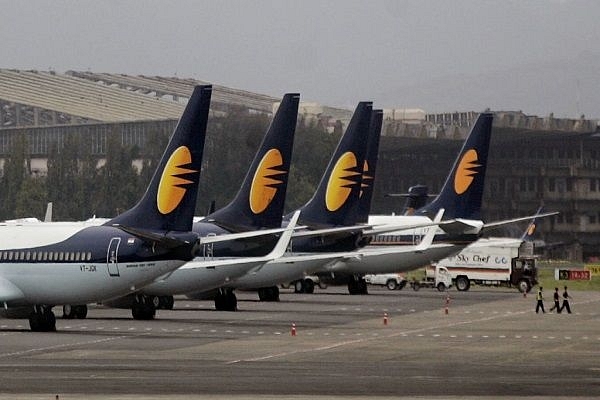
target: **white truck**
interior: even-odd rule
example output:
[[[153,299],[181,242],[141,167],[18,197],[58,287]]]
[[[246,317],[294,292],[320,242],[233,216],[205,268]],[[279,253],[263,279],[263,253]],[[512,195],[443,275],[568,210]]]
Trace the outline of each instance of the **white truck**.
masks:
[[[529,292],[537,283],[537,275],[536,260],[533,254],[533,243],[521,241],[520,239],[494,238],[483,239],[483,238],[468,246],[455,256],[446,258],[426,268],[426,276],[430,279],[435,273],[435,267],[446,267],[458,291],[467,291],[472,284],[502,286],[517,287],[522,293]]]
[[[386,286],[388,290],[399,290],[403,289],[406,285],[407,281],[404,275],[400,273],[390,273],[386,274],[368,274],[364,276],[364,278],[367,284],[376,285]]]
[[[452,279],[449,272],[446,267],[440,266],[433,267],[427,267],[426,271],[426,275],[424,280],[420,281],[414,279],[410,282],[410,286],[416,291],[423,287],[436,288],[439,292],[444,291],[449,289],[452,285]],[[427,271],[429,268],[432,271]]]

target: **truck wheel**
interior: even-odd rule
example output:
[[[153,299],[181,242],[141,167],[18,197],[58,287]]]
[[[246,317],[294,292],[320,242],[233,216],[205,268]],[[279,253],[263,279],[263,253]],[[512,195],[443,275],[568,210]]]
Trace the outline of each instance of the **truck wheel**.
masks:
[[[439,284],[438,282],[437,289],[438,291],[442,292],[446,290],[446,285],[444,283],[440,282]]]
[[[418,282],[414,282],[413,284],[412,282],[412,287],[414,291],[419,291],[420,289],[420,283]]]
[[[405,280],[401,281],[398,287],[398,290],[401,290],[406,286],[407,282],[408,281]]]
[[[531,288],[528,281],[524,279],[523,279],[518,282],[518,288],[521,293],[525,293],[529,292]]]
[[[465,276],[458,276],[456,279],[456,286],[458,291],[468,291],[470,287],[470,283],[469,279]]]
[[[392,279],[390,279],[386,282],[386,286],[388,290],[396,290],[398,287],[398,285],[396,281]]]

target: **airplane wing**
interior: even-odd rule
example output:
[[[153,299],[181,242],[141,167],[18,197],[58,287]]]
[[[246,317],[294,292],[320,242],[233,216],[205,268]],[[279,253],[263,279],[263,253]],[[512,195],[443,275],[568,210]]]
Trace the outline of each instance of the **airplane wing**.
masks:
[[[0,302],[4,303],[11,302],[18,300],[24,299],[24,295],[20,289],[10,281],[4,277],[0,277]]]
[[[283,233],[273,249],[269,254],[261,257],[246,257],[224,258],[218,258],[202,260],[196,260],[188,263],[181,267],[181,269],[188,269],[223,266],[229,265],[250,264],[254,264],[259,265],[272,260],[277,259],[283,256],[288,246],[301,211],[296,211],[292,217],[287,227],[283,229]],[[165,280],[168,275],[160,277],[160,280]],[[228,235],[219,235],[222,236],[230,236]]]
[[[421,252],[425,250],[430,247],[433,242],[436,233],[436,229],[429,229],[425,236],[422,239],[420,243],[416,246],[415,251]],[[445,210],[443,208],[438,211],[433,221],[435,223],[439,223],[443,216]]]
[[[495,229],[504,225],[515,223],[517,222],[528,221],[534,218],[541,218],[556,215],[560,212],[550,212],[538,214],[522,217],[512,219],[493,222],[483,224],[482,232],[486,232]]]
[[[293,238],[321,235],[333,234],[343,232],[360,231],[364,235],[370,236],[384,233],[422,228],[434,226],[441,226],[454,223],[454,220],[444,221],[414,224],[409,225],[403,224],[391,224],[367,225],[368,224],[320,229],[295,232],[294,231]]]

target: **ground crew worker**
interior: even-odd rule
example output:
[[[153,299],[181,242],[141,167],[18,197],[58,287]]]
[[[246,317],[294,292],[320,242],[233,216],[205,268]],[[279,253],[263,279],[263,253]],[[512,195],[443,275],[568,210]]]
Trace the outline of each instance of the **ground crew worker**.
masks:
[[[559,313],[561,312],[560,302],[559,301],[560,297],[559,295],[559,291],[558,287],[555,287],[555,291],[553,295],[554,305],[549,311],[551,312],[555,309],[556,309],[558,314]]]
[[[540,308],[541,308],[542,312],[545,313],[543,300],[543,296],[542,292],[543,288],[541,287],[539,287],[536,298],[537,300],[536,309],[536,313],[538,313]]]
[[[562,310],[566,308],[568,313],[571,314],[571,311],[569,301],[568,299],[571,298],[567,291],[567,286],[564,286],[563,299],[562,307],[559,309]]]

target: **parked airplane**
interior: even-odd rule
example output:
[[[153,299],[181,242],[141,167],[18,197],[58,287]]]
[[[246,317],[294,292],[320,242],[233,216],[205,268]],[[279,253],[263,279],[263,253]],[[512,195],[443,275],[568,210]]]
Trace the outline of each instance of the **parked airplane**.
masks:
[[[132,292],[189,261],[199,244],[197,234],[191,232],[193,215],[195,207],[212,86],[197,86],[194,91],[145,194],[135,207],[99,226],[55,225],[51,223],[28,225],[5,225],[0,227],[0,301],[6,307],[33,306],[33,311],[29,316],[31,331],[52,331],[56,329],[52,307],[57,304],[86,304]]]

